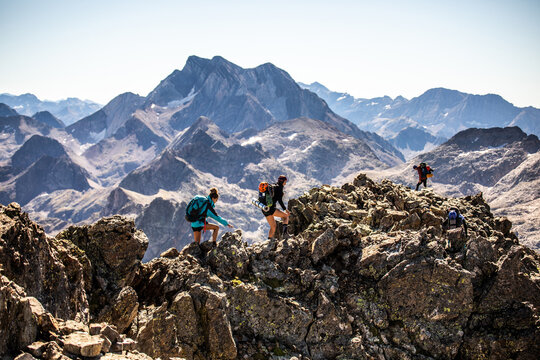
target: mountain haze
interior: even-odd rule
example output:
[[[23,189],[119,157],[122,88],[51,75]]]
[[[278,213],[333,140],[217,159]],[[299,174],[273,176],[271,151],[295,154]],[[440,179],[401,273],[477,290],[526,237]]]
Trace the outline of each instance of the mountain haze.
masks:
[[[0,94],[0,103],[4,103],[16,110],[19,114],[29,116],[38,112],[47,111],[67,125],[71,124],[98,110],[102,106],[94,102],[87,100],[82,100],[75,98],[69,98],[58,101],[43,101],[38,99],[35,95],[27,93],[22,95]]]
[[[407,158],[413,157],[415,153],[430,150],[435,145],[463,130],[470,128],[486,128],[512,126],[519,126],[525,133],[540,136],[540,110],[532,107],[520,108],[516,107],[498,95],[493,94],[481,95],[474,95],[443,88],[429,89],[421,95],[410,100],[399,96],[394,99],[387,96],[369,99],[355,98],[348,94],[331,91],[319,83],[299,85],[316,93],[327,102],[332,109],[342,116],[348,118],[364,130],[375,132],[388,140],[401,151],[407,154]],[[409,128],[415,129],[414,139],[415,145],[410,148],[411,144],[400,141],[391,141],[399,136],[400,132]],[[412,152],[413,147],[419,149]]]

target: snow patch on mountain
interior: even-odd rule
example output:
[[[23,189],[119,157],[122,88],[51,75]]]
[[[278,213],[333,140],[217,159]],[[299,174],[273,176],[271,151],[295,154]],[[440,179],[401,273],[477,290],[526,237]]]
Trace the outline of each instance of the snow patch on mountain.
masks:
[[[260,136],[254,136],[245,141],[241,143],[241,146],[245,146],[254,144],[262,141],[263,138]]]

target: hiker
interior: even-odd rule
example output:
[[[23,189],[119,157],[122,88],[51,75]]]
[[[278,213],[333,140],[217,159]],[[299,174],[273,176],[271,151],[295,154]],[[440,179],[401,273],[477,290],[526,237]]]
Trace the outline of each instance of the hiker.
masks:
[[[469,236],[468,235],[467,226],[464,216],[460,213],[459,209],[455,207],[451,207],[448,211],[448,215],[442,225],[443,230],[446,231],[453,229],[463,228],[465,237]]]
[[[196,220],[191,223],[192,231],[193,229],[195,243],[199,244],[201,239],[201,231],[212,230],[212,239],[213,245],[216,245],[219,226],[214,224],[206,223],[206,217],[210,217],[222,224],[222,225],[230,228],[234,227],[229,222],[218,215],[214,209],[215,205],[219,198],[219,194],[217,188],[211,188],[209,191],[209,195],[205,198],[202,196],[196,196],[192,201],[199,199],[199,204],[196,211],[198,211]],[[186,214],[190,208],[191,202],[186,209]],[[202,208],[202,211],[197,210]]]
[[[287,234],[288,223],[290,212],[286,208],[283,202],[284,187],[287,183],[288,178],[284,175],[280,175],[276,184],[268,185],[271,190],[271,197],[272,199],[270,207],[268,211],[261,210],[270,226],[270,229],[268,235],[268,239],[272,239],[274,237],[277,225],[274,217],[278,217],[283,219],[283,233]],[[282,212],[276,208],[276,203],[279,203],[283,210]],[[262,199],[261,199],[263,203],[268,203]]]
[[[427,185],[427,178],[432,176],[433,169],[426,165],[427,164],[423,162],[419,164],[421,165],[415,165],[414,164],[413,169],[417,170],[419,177],[419,181],[416,186],[416,191],[418,191],[420,185],[423,184],[426,189]]]

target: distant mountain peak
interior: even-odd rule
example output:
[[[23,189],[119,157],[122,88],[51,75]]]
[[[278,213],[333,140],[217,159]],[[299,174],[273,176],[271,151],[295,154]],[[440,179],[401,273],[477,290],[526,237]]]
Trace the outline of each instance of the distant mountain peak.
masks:
[[[506,128],[497,127],[486,129],[470,128],[460,132],[455,135],[444,144],[449,145],[456,144],[461,151],[472,151],[481,149],[486,147],[491,148],[501,147],[516,142],[522,142],[529,137],[533,137],[536,139],[536,143],[540,145],[540,143],[535,135],[528,135],[522,131],[519,127],[513,126],[515,127],[504,127]],[[533,152],[538,151],[536,147]]]
[[[15,116],[19,115],[16,110],[12,109],[11,107],[6,104],[2,103],[0,103],[0,116]]]
[[[32,118],[49,125],[55,128],[64,128],[65,124],[51,113],[48,111],[40,111],[31,116],[33,117]]]

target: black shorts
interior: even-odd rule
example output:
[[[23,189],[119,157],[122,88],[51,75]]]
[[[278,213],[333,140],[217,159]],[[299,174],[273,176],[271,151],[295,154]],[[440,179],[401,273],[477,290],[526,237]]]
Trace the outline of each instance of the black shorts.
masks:
[[[203,230],[204,226],[202,227],[192,227],[193,232],[199,232]]]
[[[276,208],[275,207],[271,207],[268,212],[263,210],[262,212],[265,217],[268,216],[270,216],[274,214],[276,210]]]

